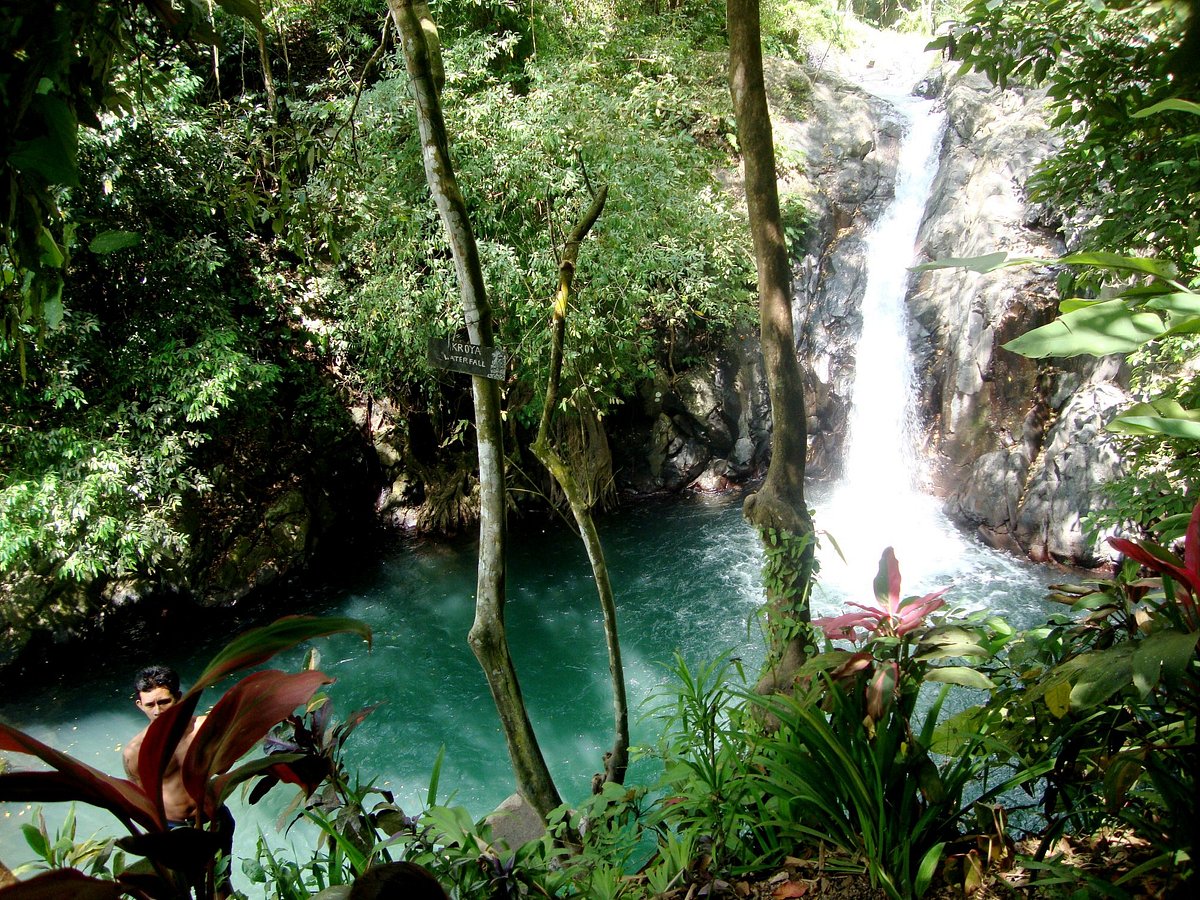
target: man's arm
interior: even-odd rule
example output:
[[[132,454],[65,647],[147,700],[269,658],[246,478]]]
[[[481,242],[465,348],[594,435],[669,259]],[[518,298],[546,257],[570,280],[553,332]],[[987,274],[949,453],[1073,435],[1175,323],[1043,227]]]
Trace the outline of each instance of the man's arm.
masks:
[[[124,768],[127,775],[135,784],[141,784],[137,769],[137,760],[144,733],[145,732],[141,732],[129,741],[126,745],[122,753]]]

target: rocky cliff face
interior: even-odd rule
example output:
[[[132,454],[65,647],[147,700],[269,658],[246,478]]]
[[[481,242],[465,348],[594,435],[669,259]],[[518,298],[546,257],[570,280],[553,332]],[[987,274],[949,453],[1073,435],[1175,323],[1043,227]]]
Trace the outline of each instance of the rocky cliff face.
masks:
[[[1005,341],[1054,317],[1054,270],[1044,267],[1014,269],[983,275],[960,269],[928,271],[911,280],[908,300],[927,449],[950,514],[993,544],[1040,559],[1092,566],[1102,560],[1097,545],[1083,534],[1082,518],[1098,498],[1098,487],[1120,470],[1120,459],[1103,428],[1125,400],[1118,367],[1112,359],[1064,367],[1026,360],[1000,348]],[[806,363],[811,475],[835,478],[843,452],[867,267],[864,237],[894,194],[897,152],[904,125],[890,105],[831,69],[800,75],[777,63],[767,79],[776,92],[811,76],[804,118],[775,110],[776,141],[788,158],[804,158],[803,167],[782,173],[780,194],[800,197],[815,214],[795,266],[797,349]],[[944,101],[948,120],[937,174],[917,245],[922,260],[976,256],[998,251],[1051,259],[1062,251],[1051,214],[1027,200],[1025,181],[1053,147],[1038,92],[994,90],[979,77],[943,79],[936,75],[912,86]],[[706,366],[644,392],[645,413],[653,422],[648,443],[623,438],[625,487],[632,490],[719,489],[762,472],[768,457],[769,415],[755,341],[744,338]]]
[[[1062,366],[1026,360],[1001,348],[1005,341],[1055,316],[1054,271],[1045,267],[1008,269],[984,275],[961,269],[924,272],[908,296],[916,331],[913,344],[922,378],[920,402],[950,513],[995,545],[1025,552],[1033,558],[1093,566],[1102,560],[1096,543],[1083,535],[1082,518],[1098,500],[1098,486],[1118,473],[1121,461],[1104,427],[1127,398],[1120,384],[1121,368],[1112,360]],[[1028,203],[1024,185],[1037,164],[1054,148],[1044,120],[1040,93],[1018,89],[997,92],[978,76],[952,80],[944,96],[949,119],[939,169],[918,240],[922,259],[977,256],[1001,250],[1015,256],[1054,257],[1063,252],[1053,220],[1044,208]]]

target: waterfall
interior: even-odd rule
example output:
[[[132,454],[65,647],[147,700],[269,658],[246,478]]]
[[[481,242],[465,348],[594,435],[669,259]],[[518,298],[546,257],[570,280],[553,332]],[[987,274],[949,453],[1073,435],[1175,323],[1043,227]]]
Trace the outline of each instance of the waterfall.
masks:
[[[894,496],[900,498],[927,483],[918,447],[919,438],[914,399],[914,377],[905,300],[909,271],[913,262],[917,232],[932,185],[945,115],[931,102],[905,98],[909,122],[900,149],[894,200],[889,204],[866,239],[868,271],[862,306],[862,332],[855,352],[855,376],[843,474],[844,488],[862,497]]]
[[[922,583],[945,572],[947,559],[961,556],[967,549],[965,540],[924,491],[928,486],[915,407],[915,383],[905,299],[917,234],[935,175],[946,114],[936,102],[894,92],[894,85],[915,83],[893,73],[867,89],[890,102],[904,122],[894,198],[867,235],[867,279],[862,305],[862,331],[855,352],[855,373],[842,476],[826,497],[817,500],[817,525],[827,537],[822,554],[822,582],[837,591],[862,598],[884,547],[894,546],[901,564],[906,593],[928,585]]]

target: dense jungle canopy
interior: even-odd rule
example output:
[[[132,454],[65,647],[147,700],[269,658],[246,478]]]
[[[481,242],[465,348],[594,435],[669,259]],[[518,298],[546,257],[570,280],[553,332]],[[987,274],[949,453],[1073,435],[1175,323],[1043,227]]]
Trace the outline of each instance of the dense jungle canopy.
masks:
[[[0,11],[0,214],[0,601],[0,666],[36,631],[70,632],[146,595],[230,601],[277,576],[287,547],[305,557],[369,526],[382,486],[419,509],[414,527],[449,532],[479,517],[471,394],[464,379],[428,363],[428,342],[464,336],[454,261],[426,181],[411,88],[383,0],[15,0]],[[1058,878],[1056,841],[1120,824],[1139,850],[1121,874],[1187,897],[1194,845],[1200,562],[1200,401],[1197,200],[1200,196],[1200,16],[1189,2],[1070,0],[943,3],[763,0],[764,51],[805,63],[812,47],[848,41],[841,14],[927,32],[954,69],[1044,90],[1060,146],[1027,187],[1071,255],[1057,268],[1062,337],[1035,336],[1029,356],[1119,353],[1139,403],[1121,423],[1129,466],[1092,520],[1142,538],[1113,543],[1127,561],[1057,595],[1077,611],[1022,634],[994,618],[939,619],[940,592],[902,601],[899,569],[890,547],[881,557],[874,608],[823,621],[824,644],[777,696],[731,687],[735,659],[681,672],[658,753],[667,775],[654,789],[598,784],[585,848],[576,809],[548,816],[561,844],[580,840],[583,876],[559,866],[549,838],[517,865],[492,853],[460,813],[438,811],[436,839],[392,808],[373,818],[347,784],[338,753],[353,719],[331,732],[320,701],[291,721],[292,736],[338,787],[344,819],[321,824],[346,857],[313,857],[343,878],[398,835],[459,894],[586,896],[718,894],[746,874],[781,868],[755,895],[802,896],[801,871],[832,853],[892,898],[973,887],[1015,852],[1002,807],[974,804],[973,790],[1001,768],[1006,788],[1025,787],[1040,824],[1027,863]],[[548,317],[566,235],[604,185],[608,204],[579,256],[563,353],[556,438],[596,508],[612,500],[612,475],[600,439],[642,397],[756,324],[755,275],[746,211],[729,182],[742,150],[728,84],[726,5],[709,1],[465,0],[431,3],[443,53],[441,105],[509,371],[500,389],[514,509],[545,508],[563,502],[530,454],[551,363]],[[917,703],[924,682],[973,687],[985,699],[941,722]],[[235,642],[202,686],[329,628],[307,624],[266,651]],[[276,694],[260,732],[313,697],[323,672],[266,675],[309,692]],[[794,199],[781,210],[788,240],[802,242],[811,213]],[[639,841],[655,848],[636,875],[625,870]],[[19,731],[2,727],[3,750],[29,752]],[[214,777],[262,735],[210,762]],[[802,113],[809,81],[797,78],[788,99]],[[165,815],[152,805],[134,810],[159,831]],[[951,261],[987,270],[1010,260]],[[9,777],[10,799],[29,786]]]
[[[323,507],[331,521],[366,522],[380,485],[371,429],[384,421],[424,528],[450,530],[475,518],[470,398],[462,380],[427,363],[427,341],[463,334],[450,257],[423,178],[407,83],[383,4],[365,0],[229,0],[217,2],[8,3],[3,14],[3,332],[0,336],[0,571],[6,640],[19,643],[30,630],[78,623],[121,598],[162,590],[232,595],[241,572],[270,569],[270,552],[243,537],[263,526],[305,544],[307,522],[288,518],[296,504]],[[446,58],[444,108],[510,370],[503,389],[515,502],[540,504],[552,489],[525,450],[538,421],[549,356],[545,322],[563,233],[590,199],[589,185],[611,185],[609,205],[580,265],[560,402],[569,415],[561,432],[597,503],[611,497],[611,477],[588,435],[621,416],[641,389],[684,370],[727,336],[754,326],[753,273],[744,211],[714,175],[736,164],[737,144],[726,78],[723,3],[433,3]],[[763,4],[765,51],[803,60],[808,45],[839,40],[842,6],[885,24],[940,29],[946,53],[1004,83],[1022,79],[1047,85],[1065,145],[1031,186],[1038,199],[1059,209],[1072,247],[1154,255],[1194,273],[1195,219],[1185,212],[1200,180],[1193,112],[1180,108],[1137,119],[1152,102],[1186,96],[1197,69],[1187,3],[838,3],[774,0]],[[1188,508],[1196,461],[1177,434],[1153,434],[1129,446],[1136,474],[1116,486],[1110,520],[1153,523]],[[1187,410],[1195,405],[1194,340],[1186,335],[1150,344],[1134,358],[1134,384]],[[785,203],[785,227],[798,239],[807,225],[804,207]]]

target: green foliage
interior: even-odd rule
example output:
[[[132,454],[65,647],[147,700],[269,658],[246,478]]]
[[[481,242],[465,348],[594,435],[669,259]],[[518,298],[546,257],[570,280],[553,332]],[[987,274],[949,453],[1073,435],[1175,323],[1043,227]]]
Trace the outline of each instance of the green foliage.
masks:
[[[952,684],[987,689],[992,684],[976,667],[1004,646],[1012,633],[1003,622],[950,619],[928,627],[924,620],[942,605],[941,592],[901,601],[899,568],[889,548],[883,555],[875,586],[878,608],[857,604],[863,611],[815,621],[832,638],[848,638],[857,644],[851,649],[830,647],[804,664],[796,695],[747,696],[779,725],[754,741],[756,752],[752,774],[780,843],[825,842],[840,849],[851,865],[867,869],[873,882],[894,897],[922,896],[957,840],[972,808],[1036,774],[1030,770],[989,785],[988,772],[993,738],[985,731],[959,732],[954,749],[938,749],[948,757],[940,764],[933,754],[940,711]],[[939,695],[918,715],[920,687],[924,682],[942,682]]]
[[[1159,865],[1169,861],[1187,871],[1195,854],[1194,830],[1182,825],[1196,818],[1195,752],[1196,720],[1200,697],[1200,660],[1197,601],[1200,584],[1200,507],[1197,503],[1188,525],[1182,561],[1158,544],[1112,539],[1113,546],[1130,558],[1113,576],[1060,587],[1054,598],[1072,606],[1078,618],[1057,617],[1015,640],[1002,666],[992,674],[999,687],[985,708],[969,712],[974,727],[990,730],[1009,750],[996,760],[1023,769],[1044,768],[1046,783],[1039,802],[1047,824],[1042,848],[1065,830],[1089,834],[1105,823],[1119,822],[1150,843]],[[1138,564],[1155,573],[1153,578],[1139,577]]]
[[[1200,162],[1196,154],[1198,136],[1193,123],[1172,99],[1188,86],[1173,71],[1184,62],[1174,54],[1184,37],[1188,4],[1125,0],[1106,2],[1067,0],[994,3],[976,0],[965,5],[963,22],[937,43],[967,67],[983,72],[1002,87],[1010,82],[1045,84],[1053,101],[1053,124],[1064,139],[1064,147],[1040,169],[1031,187],[1031,198],[1050,201],[1085,227],[1084,246],[1125,252],[1142,251],[1172,259],[1184,259],[1196,244],[1197,235],[1187,199],[1200,191]],[[1147,117],[1150,107],[1159,114]]]
[[[290,435],[303,435],[317,446],[335,446],[344,436],[346,415],[300,354],[318,349],[321,336],[298,325],[294,298],[308,287],[302,277],[263,258],[260,218],[244,215],[247,191],[262,175],[250,153],[243,164],[235,152],[245,146],[238,126],[203,104],[202,79],[180,56],[166,53],[152,74],[157,93],[78,139],[77,188],[60,201],[77,236],[62,323],[44,336],[22,371],[13,353],[0,359],[0,557],[0,579],[20,587],[45,578],[47,590],[16,590],[3,611],[4,627],[14,633],[77,621],[98,592],[73,587],[125,578],[187,586],[205,547],[261,500],[262,484],[277,476],[270,464],[231,478],[229,462],[256,439],[276,445],[278,466],[289,466]],[[114,85],[142,81],[141,62],[115,70]],[[248,488],[236,478],[255,479]]]
[[[1117,353],[1129,356],[1135,365],[1131,388],[1144,400],[1127,408],[1108,425],[1109,432],[1130,436],[1123,444],[1131,463],[1129,473],[1105,487],[1112,507],[1091,512],[1087,520],[1093,532],[1133,523],[1147,530],[1168,517],[1186,514],[1200,484],[1194,442],[1200,439],[1200,383],[1194,367],[1200,329],[1200,281],[1194,262],[1181,273],[1175,264],[1158,258],[1125,256],[1103,252],[1082,252],[1059,257],[1055,264],[1104,274],[1117,282],[1098,298],[1078,296],[1061,300],[1059,317],[1006,343],[1004,348],[1030,358],[1100,356]],[[1049,260],[1009,257],[1003,251],[975,258],[940,260],[917,268],[964,267],[984,274],[1004,267],[1043,264]],[[1083,281],[1068,277],[1062,283],[1079,287]]]
[[[724,654],[693,671],[677,652],[673,672],[675,684],[651,713],[662,722],[662,736],[653,754],[663,763],[662,789],[668,798],[658,815],[670,828],[664,839],[703,840],[712,855],[711,869],[714,874],[727,874],[733,867],[746,866],[771,850],[777,851],[753,779],[754,747],[750,736],[758,728],[737,699],[746,688],[739,661]]]
[[[690,52],[688,31],[670,32],[642,16],[616,30],[585,22],[568,34],[557,33],[527,66],[521,93],[477,63],[482,47],[467,38],[446,47],[448,82],[443,101],[498,326],[498,340],[510,353],[517,383],[509,387],[523,421],[536,422],[539,386],[545,382],[547,298],[557,282],[553,235],[591,201],[585,179],[610,185],[609,205],[586,250],[575,283],[579,308],[570,314],[564,374],[568,404],[573,392],[588,395],[602,413],[658,366],[682,366],[727,331],[751,320],[749,251],[739,216],[708,173],[728,156],[731,121],[719,56]],[[375,202],[348,250],[352,291],[342,306],[347,338],[370,389],[395,394],[435,391],[439,376],[423,363],[428,336],[447,337],[461,328],[453,271],[439,223],[424,193],[403,78],[383,80],[364,96],[361,159],[375,176],[363,189]]]
[[[0,327],[0,354],[18,347],[18,366],[24,376],[25,344],[30,336],[58,326],[63,316],[64,276],[74,241],[74,228],[62,206],[63,190],[80,186],[79,158],[80,126],[97,127],[105,112],[128,111],[158,85],[157,73],[126,81],[114,76],[114,71],[146,50],[161,50],[170,38],[207,36],[210,11],[193,2],[130,0],[65,0],[48,7],[37,0],[19,0],[6,4],[0,16],[0,35],[6,47],[0,72],[0,119],[3,123],[0,163],[0,208],[6,211],[0,225],[0,303],[3,307],[3,323]],[[258,18],[258,4],[244,0],[216,0],[218,5],[244,17]]]
[[[26,842],[37,858],[36,862],[17,867],[13,872],[19,879],[35,872],[66,868],[72,868],[98,878],[113,878],[113,873],[125,869],[125,857],[123,852],[115,846],[115,840],[92,837],[78,841],[74,807],[72,803],[61,826],[54,835],[50,833],[41,808],[36,810],[36,824],[30,823],[20,827]]]

